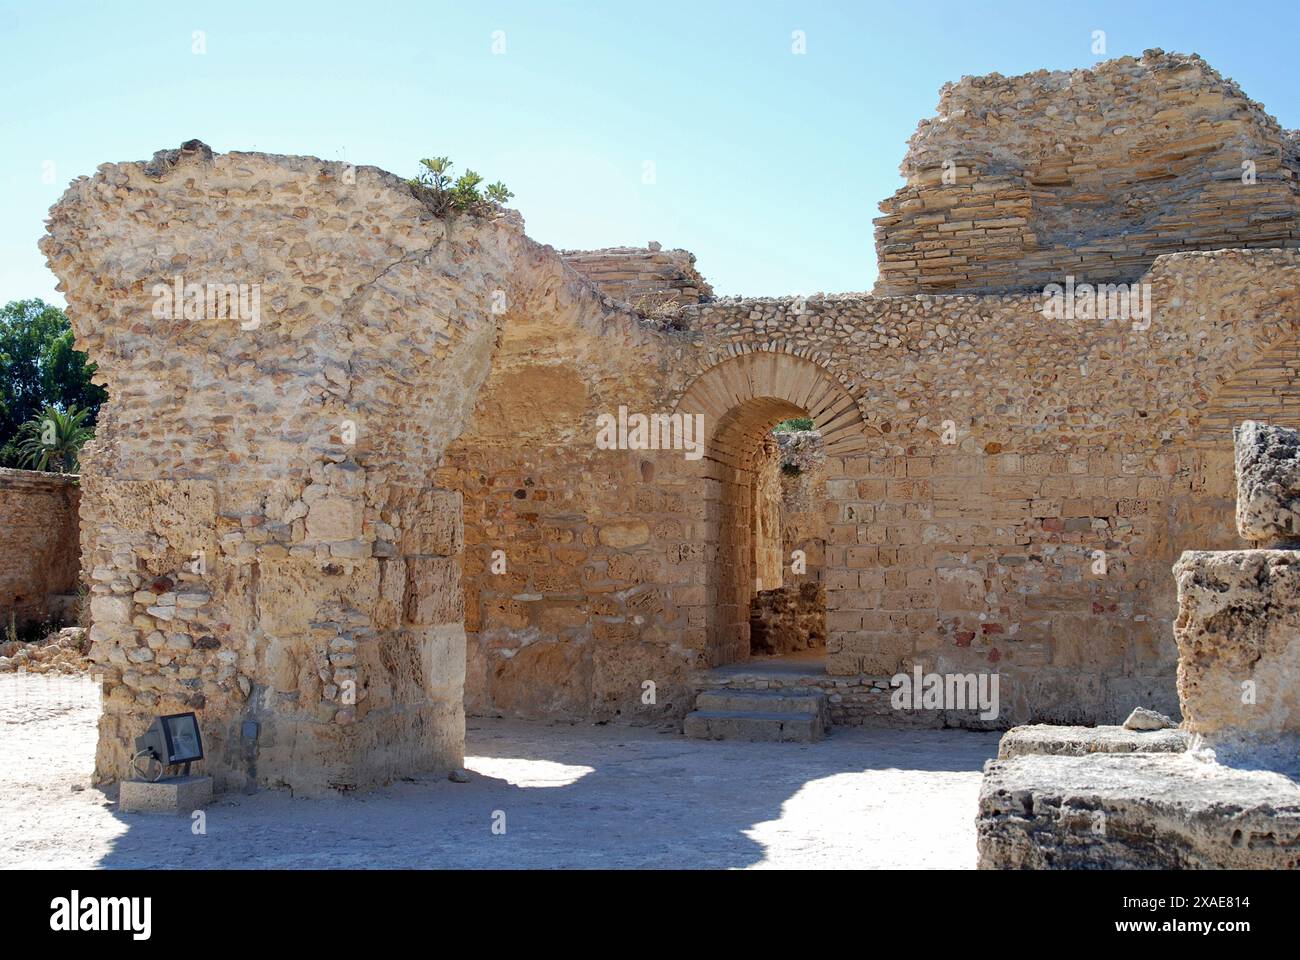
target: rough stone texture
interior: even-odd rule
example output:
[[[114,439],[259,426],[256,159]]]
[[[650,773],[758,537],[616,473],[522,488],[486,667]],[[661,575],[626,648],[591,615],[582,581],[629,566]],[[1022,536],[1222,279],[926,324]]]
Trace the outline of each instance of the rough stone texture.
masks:
[[[1239,535],[1261,547],[1300,545],[1300,433],[1294,430],[1246,420],[1235,431],[1235,466],[1237,483],[1236,519]]]
[[[750,654],[782,655],[794,652],[825,647],[826,594],[822,585],[815,582],[804,582],[797,584],[788,584],[778,589],[757,592],[751,605],[750,622]]]
[[[1300,551],[1255,549],[1240,551],[1187,551],[1174,567],[1180,611],[1173,628],[1179,649],[1178,688],[1188,752],[1176,758],[1156,758],[1145,752],[1129,756],[1031,756],[1035,753],[1093,753],[1109,736],[1036,728],[1031,735],[1012,738],[987,767],[978,816],[980,867],[1270,868],[1291,870],[1300,865],[1300,642]],[[1247,424],[1237,432],[1237,460],[1243,497],[1270,483],[1252,483],[1273,470],[1256,462],[1263,451],[1282,449],[1280,459],[1291,459],[1291,447]],[[1138,709],[1125,726],[1162,727],[1167,718]],[[1171,735],[1173,731],[1124,732],[1119,737],[1125,743]],[[1257,494],[1247,514],[1259,517]],[[1276,481],[1268,495],[1279,500]]]
[[[1240,545],[1226,508],[1233,490],[1231,437],[1200,422],[1222,391],[1249,384],[1278,343],[1295,341],[1300,264],[1292,251],[1234,251],[1162,257],[1147,277],[1156,291],[1153,326],[1144,333],[1081,321],[1042,325],[1035,298],[1009,296],[720,301],[682,309],[682,333],[607,321],[592,327],[547,314],[508,328],[472,426],[450,449],[438,482],[465,495],[469,709],[516,716],[645,717],[690,709],[684,683],[692,669],[740,661],[749,654],[754,470],[762,437],[780,419],[813,413],[827,438],[820,580],[826,585],[829,670],[839,676],[887,677],[917,661],[937,671],[999,670],[1007,721],[1122,722],[1137,702],[1174,715],[1174,589],[1166,573],[1183,548]],[[676,451],[598,450],[592,442],[595,416],[622,405],[641,412],[699,408],[711,425],[710,455],[693,463]],[[640,700],[643,681],[657,681],[660,711],[647,711]],[[509,573],[490,573],[493,550],[508,553]],[[944,420],[955,426],[955,443],[944,443]],[[1094,572],[1097,550],[1105,553],[1104,573]]]
[[[80,494],[76,477],[44,472],[0,468],[0,628],[7,627],[12,616],[17,627],[58,615],[50,597],[75,592],[80,564],[78,536],[78,505]]]
[[[645,248],[617,247],[595,250],[561,250],[560,255],[563,260],[589,280],[605,295],[630,305],[634,310],[655,315],[672,314],[678,305],[695,303],[712,298],[712,288],[695,268],[696,257],[686,249],[662,250],[661,245],[653,242]]]
[[[1123,755],[1096,753],[1087,756],[1025,755],[991,761],[986,765],[977,821],[980,869],[1295,869],[1300,866],[1300,787],[1291,779],[1275,772],[1239,770],[1198,760],[1189,754],[1166,755],[1147,753]]]
[[[1291,418],[1300,298],[1300,254],[1276,248],[1154,254],[1232,239],[1241,216],[1255,217],[1251,244],[1281,247],[1268,202],[1205,206],[1217,189],[1180,179],[1190,192],[1159,195],[1188,220],[1156,219],[1174,241],[1122,266],[1151,287],[1151,326],[1077,318],[1044,323],[1038,295],[792,297],[682,302],[669,320],[636,312],[591,260],[589,280],[553,250],[527,240],[516,215],[439,222],[392,175],[306,158],[213,154],[193,146],[150,164],[113,164],[76,183],[54,211],[44,250],[66,286],[79,343],[99,364],[112,398],[87,465],[82,551],[95,588],[95,649],[111,671],[100,765],[105,777],[123,769],[124,747],[156,708],[202,705],[219,781],[360,786],[417,766],[456,767],[462,668],[466,709],[477,714],[662,723],[688,712],[701,673],[751,657],[750,605],[773,560],[769,431],[792,416],[814,420],[823,454],[799,520],[780,516],[781,548],[804,542],[826,598],[826,685],[845,718],[922,725],[972,720],[890,710],[881,680],[910,669],[1000,675],[1003,726],[1018,722],[1120,723],[1136,702],[1173,714],[1176,598],[1166,570],[1184,548],[1240,546],[1226,509],[1234,484],[1229,420],[1243,405],[1281,423]],[[1080,97],[1113,96],[1105,122],[1140,129],[1163,99],[1174,127],[1269,148],[1274,137],[1261,112],[1188,59],[1106,64],[1079,79]],[[228,319],[154,320],[152,288],[180,274],[193,281],[260,283],[263,321],[251,331]],[[704,416],[703,457],[672,449],[604,449],[596,444],[596,417],[620,411]],[[1050,113],[1015,127],[996,118],[1010,81],[961,84],[966,121],[1038,143],[1070,126]],[[1106,198],[1066,192],[1051,215],[1131,225]],[[1261,161],[1257,197],[1291,196],[1284,170]],[[1000,262],[1024,287],[1040,279],[1018,252]],[[256,749],[237,740],[243,718],[264,723]],[[637,277],[654,250],[621,259]],[[646,289],[666,294],[676,275],[649,278]],[[348,681],[358,683],[358,703],[341,702]],[[1038,78],[1020,92],[1063,85]]]
[[[1186,732],[1175,729],[1135,731],[1119,726],[1080,727],[1041,724],[1018,726],[1006,732],[999,743],[998,757],[1002,759],[1029,754],[1080,756],[1096,753],[1175,753],[1187,750],[1190,738]]]
[[[1176,726],[1172,719],[1155,711],[1142,707],[1137,707],[1124,722],[1123,727],[1128,730],[1139,731],[1150,731],[1159,730]]]
[[[920,123],[901,168],[908,185],[880,204],[883,215],[875,221],[880,275],[876,293],[973,292],[1062,283],[1068,275],[1090,283],[1137,279],[1158,255],[1182,250],[1300,246],[1300,152],[1295,141],[1265,110],[1197,57],[1149,50],[1140,58],[1126,57],[1071,71],[1043,71],[1015,77],[968,77],[942,88],[937,116]],[[1252,163],[1253,182],[1244,182],[1244,163]]]
[[[1173,629],[1179,650],[1178,687],[1186,731],[1196,734],[1226,762],[1261,764],[1300,773],[1300,552],[1285,550],[1249,550],[1241,551],[1188,551],[1173,568],[1179,595],[1179,615]]]
[[[218,788],[282,784],[300,792],[367,786],[413,770],[448,769],[462,764],[464,639],[457,557],[462,549],[459,494],[434,488],[429,476],[445,444],[459,432],[488,369],[502,316],[492,311],[495,290],[516,294],[507,266],[527,243],[516,219],[438,221],[395,176],[313,159],[187,150],[163,164],[109,164],[74,183],[53,211],[42,247],[65,292],[78,344],[93,357],[111,398],[83,459],[82,554],[92,591],[92,654],[106,674],[97,777],[105,781],[128,775],[130,744],[155,714],[197,709]],[[186,283],[243,283],[260,290],[261,321],[250,326],[209,304],[187,316],[158,315],[159,294],[178,276]],[[245,719],[261,724],[256,742],[240,739]]]
[[[22,672],[36,674],[83,674],[93,672],[96,665],[86,655],[89,645],[85,628],[75,626],[63,628],[39,641],[26,642],[18,641],[0,643],[0,672]]]

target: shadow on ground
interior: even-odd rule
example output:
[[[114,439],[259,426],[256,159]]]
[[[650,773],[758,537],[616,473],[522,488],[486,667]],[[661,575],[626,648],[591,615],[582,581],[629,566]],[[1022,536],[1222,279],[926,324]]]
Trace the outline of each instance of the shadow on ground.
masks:
[[[975,804],[983,762],[996,752],[997,734],[956,731],[838,731],[819,744],[700,742],[644,728],[614,728],[471,719],[467,736],[468,784],[429,779],[406,782],[361,795],[309,801],[270,791],[251,796],[220,796],[206,812],[206,835],[193,835],[190,820],[118,814],[119,834],[95,865],[105,868],[146,867],[360,868],[373,867],[535,868],[948,867],[975,866]]]

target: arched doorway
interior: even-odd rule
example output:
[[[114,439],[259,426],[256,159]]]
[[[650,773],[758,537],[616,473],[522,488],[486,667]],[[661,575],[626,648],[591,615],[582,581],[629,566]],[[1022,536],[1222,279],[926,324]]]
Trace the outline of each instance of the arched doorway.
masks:
[[[677,405],[677,413],[703,414],[708,442],[698,468],[704,502],[702,532],[707,571],[704,609],[698,613],[707,633],[705,652],[708,667],[743,661],[750,657],[750,607],[756,592],[783,583],[792,572],[789,545],[780,543],[779,525],[774,525],[764,495],[764,466],[771,466],[771,430],[780,422],[797,418],[809,419],[821,436],[828,462],[865,452],[872,429],[863,423],[857,399],[821,365],[805,358],[779,352],[750,352],[729,358],[709,368],[695,380]]]

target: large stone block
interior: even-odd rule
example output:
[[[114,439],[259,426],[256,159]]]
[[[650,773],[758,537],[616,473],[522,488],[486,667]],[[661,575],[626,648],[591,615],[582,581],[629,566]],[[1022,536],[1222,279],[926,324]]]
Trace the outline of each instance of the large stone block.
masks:
[[[1290,778],[1275,772],[1242,770],[1205,763],[1181,753],[1094,753],[1083,756],[1055,755],[1020,755],[987,763],[977,813],[978,866],[982,869],[1296,869],[1300,864],[1300,787]]]
[[[1032,754],[1082,756],[1094,753],[1180,753],[1187,749],[1189,737],[1186,732],[1175,729],[1167,729],[1136,731],[1119,726],[1105,726],[1091,727],[1034,724],[1014,727],[1001,737],[998,753],[999,759]]]
[[[1300,545],[1300,434],[1294,430],[1246,420],[1234,430],[1237,488],[1236,521],[1241,536],[1262,546]]]
[[[313,624],[338,617],[344,608],[369,611],[374,608],[379,594],[379,562],[371,559],[348,565],[312,560],[290,558],[260,564],[257,592],[257,612],[261,629],[269,634],[293,635],[307,632]]]
[[[404,508],[404,531],[400,545],[402,552],[409,556],[456,556],[462,551],[464,543],[462,495],[456,491],[436,489],[419,492],[415,502]]]
[[[1300,552],[1283,549],[1210,552],[1186,551],[1174,567],[1180,610],[1173,629],[1179,649],[1178,687],[1185,728],[1227,757],[1271,764],[1276,760],[1294,767],[1299,761],[1293,747],[1300,734]]]
[[[435,625],[462,621],[464,612],[464,595],[461,587],[459,563],[456,558],[432,557],[411,557],[406,560],[407,581],[404,602],[404,621],[413,625]]]

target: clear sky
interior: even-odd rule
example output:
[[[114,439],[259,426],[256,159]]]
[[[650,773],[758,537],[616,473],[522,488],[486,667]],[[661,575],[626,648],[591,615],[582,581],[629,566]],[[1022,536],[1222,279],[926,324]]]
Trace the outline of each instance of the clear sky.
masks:
[[[46,212],[72,179],[107,161],[140,160],[198,137],[218,151],[251,149],[373,164],[409,177],[419,157],[441,154],[511,186],[532,238],[561,247],[586,248],[656,241],[692,250],[719,294],[767,295],[868,290],[876,277],[871,224],[878,202],[902,185],[897,169],[918,120],[934,113],[941,84],[968,74],[1078,68],[1152,47],[1201,54],[1288,127],[1300,127],[1300,87],[1296,80],[1300,2],[945,2],[779,2],[764,0],[654,0],[384,3],[344,0],[175,3],[0,0],[0,301],[37,296],[63,303],[36,247]],[[1094,29],[1106,31],[1106,56],[1092,53]],[[806,54],[791,53],[795,30],[806,35]],[[194,32],[201,31],[206,52],[196,54]]]

